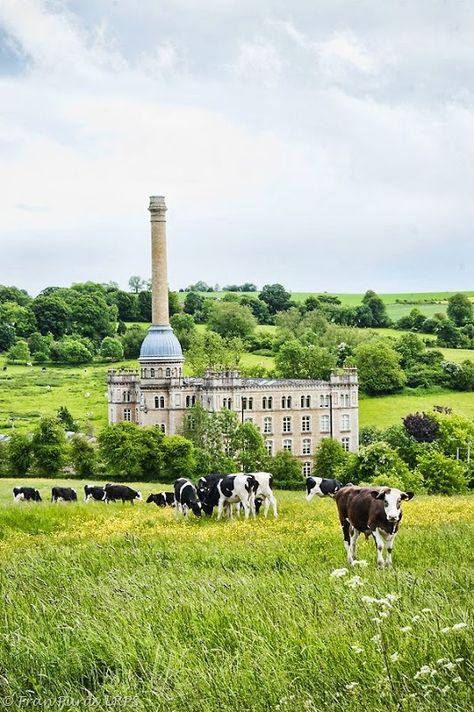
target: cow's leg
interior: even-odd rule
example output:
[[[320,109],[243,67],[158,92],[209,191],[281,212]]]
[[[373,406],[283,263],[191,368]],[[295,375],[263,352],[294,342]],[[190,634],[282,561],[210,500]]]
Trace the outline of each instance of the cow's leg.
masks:
[[[223,497],[220,497],[218,503],[218,507],[217,520],[220,520],[222,516],[224,506],[224,502],[222,498]]]
[[[383,556],[384,541],[379,529],[377,528],[372,533],[376,545],[377,553],[377,565],[382,568],[385,564]]]
[[[350,544],[351,537],[350,534],[351,527],[349,522],[346,518],[341,524],[343,535],[344,542],[344,546],[346,551],[348,562],[351,566],[353,563],[352,554]]]
[[[246,521],[247,519],[248,521],[251,509],[249,503],[244,500],[242,500],[242,505],[244,509],[245,517]],[[254,511],[254,515],[255,517],[255,513]]]
[[[360,531],[354,528],[352,528],[350,539],[350,549],[352,561],[350,563],[354,564],[356,560],[356,544],[358,539],[360,535]]]
[[[386,559],[386,566],[391,566],[392,564],[392,553],[394,542],[396,536],[396,532],[393,533],[388,535],[386,539],[387,556]]]
[[[184,518],[185,517],[187,516],[188,507],[187,504],[183,503],[182,506],[182,510]]]
[[[270,501],[269,497],[265,497],[264,504],[264,517],[267,518],[268,512],[270,505]]]
[[[178,501],[175,501],[175,517],[177,521],[179,517],[180,505]]]
[[[272,504],[273,512],[275,518],[278,518],[277,502],[275,497],[272,493],[269,499],[271,504]]]

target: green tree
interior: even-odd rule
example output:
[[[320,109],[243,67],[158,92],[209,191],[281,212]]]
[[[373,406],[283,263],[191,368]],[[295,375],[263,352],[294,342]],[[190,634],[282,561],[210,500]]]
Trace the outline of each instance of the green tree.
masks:
[[[40,332],[36,331],[31,334],[28,339],[28,343],[31,354],[35,354],[39,352],[43,353],[49,357],[51,342],[52,344],[52,335],[43,336]]]
[[[178,294],[178,293],[173,291],[169,291],[168,294],[169,314],[171,318],[174,315],[182,312],[182,309]]]
[[[437,329],[436,327],[437,342],[439,346],[450,348],[458,348],[462,346],[463,342],[463,336],[460,329],[456,327],[452,321],[446,319],[439,322]]]
[[[9,350],[7,353],[7,361],[10,363],[21,363],[25,364],[29,362],[31,358],[31,355],[26,341],[20,338]]]
[[[280,283],[273,284],[264,285],[259,295],[259,299],[266,303],[270,314],[273,315],[280,311],[283,311],[289,308],[291,304],[291,296]]]
[[[473,320],[473,305],[468,297],[462,293],[458,293],[451,296],[448,301],[447,314],[449,318],[458,326],[463,326]]]
[[[259,324],[270,324],[272,320],[269,309],[266,303],[256,297],[245,295],[241,297],[240,304],[249,308]]]
[[[63,429],[55,418],[47,417],[43,417],[33,432],[32,444],[33,466],[34,471],[38,476],[49,477],[57,477],[61,472],[66,460],[66,445],[65,434]]]
[[[69,326],[71,315],[71,311],[69,306],[63,298],[55,293],[48,295],[40,294],[33,302],[32,308],[35,315],[38,328],[41,334],[45,335],[51,332],[55,338],[59,338],[65,334]]]
[[[162,473],[162,478],[163,482],[171,483],[180,477],[192,477],[196,463],[193,445],[189,440],[179,435],[174,435],[165,438],[163,442],[164,461]]]
[[[14,345],[16,337],[16,333],[14,327],[9,324],[4,324],[0,323],[0,352],[7,351],[10,347]]]
[[[405,368],[409,367],[418,362],[421,356],[426,350],[425,344],[420,337],[413,333],[409,333],[401,336],[397,341],[394,348],[401,355],[401,366]]]
[[[139,356],[141,345],[146,335],[146,330],[138,325],[130,326],[121,338],[123,347],[124,357],[127,359],[135,359]]]
[[[244,422],[238,426],[235,439],[236,449],[234,460],[239,471],[246,472],[259,472],[267,470],[269,463],[269,458],[267,453],[262,435],[256,426],[250,422]]]
[[[403,387],[406,377],[400,366],[400,355],[386,343],[381,341],[360,344],[355,351],[355,360],[358,370],[360,385],[365,392],[371,395],[395,392]]]
[[[80,293],[74,300],[72,304],[72,317],[73,330],[80,335],[99,340],[115,332],[115,325],[117,317],[117,310],[115,306],[111,307],[107,303],[104,296],[100,294],[89,295]]]
[[[227,302],[214,302],[211,308],[208,323],[208,328],[227,338],[238,337],[244,339],[250,336],[255,330],[257,322],[250,309],[239,304]]]
[[[77,423],[74,419],[67,406],[60,406],[57,412],[57,421],[61,424],[65,431],[77,432],[79,428]]]
[[[158,425],[154,426],[146,427],[140,429],[141,443],[141,469],[145,480],[163,481],[163,471],[165,456],[164,443],[165,437]]]
[[[281,450],[269,461],[268,470],[274,475],[274,487],[278,489],[301,489],[303,485],[304,481],[302,473],[301,465],[297,458],[290,452],[286,450]]]
[[[76,364],[90,363],[94,357],[92,353],[79,338],[65,337],[58,342],[54,342],[51,348],[51,359],[59,363]]]
[[[109,337],[104,338],[101,343],[100,352],[100,356],[104,359],[110,361],[118,361],[122,360],[124,355],[124,351],[122,343],[119,338]]]
[[[139,307],[137,295],[119,290],[115,293],[115,297],[114,301],[118,312],[118,318],[125,322],[131,322],[136,321],[139,317]]]
[[[13,286],[8,286],[0,285],[0,303],[9,302],[14,302],[22,306],[28,306],[32,303],[32,299],[26,291]]]
[[[342,447],[340,442],[332,438],[324,438],[320,443],[318,448],[314,454],[314,463],[313,474],[318,477],[327,478],[338,478],[342,467],[348,456]]]
[[[417,472],[421,478],[428,493],[432,494],[453,495],[467,491],[467,482],[466,469],[465,465],[461,462],[456,461],[439,452],[434,450],[425,453],[418,459],[417,468]]]
[[[358,454],[358,481],[365,482],[370,482],[375,484],[399,487],[401,485],[401,489],[409,489],[413,491],[420,491],[421,487],[421,479],[415,473],[411,472],[396,450],[391,447],[385,442],[376,442],[374,444],[361,448]]]
[[[184,302],[184,312],[193,316],[197,315],[203,308],[205,299],[202,295],[192,291],[191,291],[186,294]]]
[[[387,314],[385,304],[381,298],[372,290],[368,290],[362,299],[362,304],[369,308],[372,314],[372,322],[371,326],[376,327],[386,327],[390,325],[390,320]]]
[[[81,434],[76,434],[71,438],[69,453],[69,459],[77,476],[81,478],[90,478],[96,476],[98,470],[97,453],[95,446],[87,440],[85,436]]]
[[[276,372],[279,377],[286,378],[317,379],[327,380],[336,364],[336,357],[325,348],[314,346],[305,346],[296,340],[291,340],[282,346],[275,358],[275,362]]]
[[[152,295],[150,290],[145,290],[138,293],[138,316],[140,321],[148,323],[151,323],[152,319]]]
[[[460,391],[474,391],[474,361],[468,360],[464,360],[459,366],[456,372],[453,374],[449,386]]]
[[[36,329],[36,321],[35,316],[30,306],[23,306],[19,305],[15,302],[4,302],[0,304],[0,323],[13,326],[17,335],[21,337],[27,337]]]
[[[145,280],[139,276],[134,275],[129,278],[128,284],[132,292],[136,294],[140,292],[145,289],[146,284],[146,280]]]
[[[187,351],[193,338],[196,333],[196,326],[193,318],[190,314],[182,313],[175,313],[170,320],[170,324],[184,351]]]
[[[8,443],[8,470],[11,475],[15,477],[23,477],[28,475],[31,466],[32,458],[32,445],[31,440],[28,436],[21,433],[13,433]]]
[[[123,422],[106,426],[99,435],[98,439],[100,456],[108,473],[116,479],[138,479],[142,474],[143,447],[140,429],[135,423]]]

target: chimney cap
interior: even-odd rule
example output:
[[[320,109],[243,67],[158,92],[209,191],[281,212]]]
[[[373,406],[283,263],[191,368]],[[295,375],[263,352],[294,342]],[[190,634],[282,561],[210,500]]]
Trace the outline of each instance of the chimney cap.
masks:
[[[149,209],[150,211],[159,210],[166,210],[165,197],[161,196],[154,195],[150,197]]]

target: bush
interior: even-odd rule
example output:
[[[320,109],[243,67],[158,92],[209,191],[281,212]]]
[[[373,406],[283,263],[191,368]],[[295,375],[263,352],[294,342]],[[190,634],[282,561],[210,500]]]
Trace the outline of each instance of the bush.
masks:
[[[76,476],[82,479],[96,476],[97,472],[97,456],[95,447],[81,434],[77,434],[72,437],[70,448],[70,463],[74,468]]]
[[[414,438],[418,442],[431,442],[435,441],[439,433],[439,423],[433,415],[422,413],[423,414],[418,413],[407,415],[403,420],[403,422],[406,432]]]
[[[102,340],[100,350],[100,357],[109,361],[119,361],[123,359],[124,351],[121,340],[117,338],[107,336]]]
[[[324,438],[321,442],[314,455],[314,463],[313,474],[318,477],[333,478],[337,478],[342,467],[347,458],[347,454],[342,447],[340,442],[332,438]]]
[[[362,389],[367,393],[371,395],[396,392],[402,388],[405,382],[405,375],[400,366],[400,355],[386,343],[381,341],[362,343],[355,350],[355,361],[358,369],[359,379]]]
[[[269,466],[269,471],[274,475],[274,487],[278,489],[302,489],[304,482],[301,470],[301,465],[298,459],[290,452],[285,449],[277,453],[275,457],[271,459]]]
[[[468,482],[466,472],[466,468],[464,464],[448,457],[442,453],[437,451],[432,451],[422,455],[418,460],[417,467],[417,472],[429,494],[453,495],[462,493],[466,491]]]

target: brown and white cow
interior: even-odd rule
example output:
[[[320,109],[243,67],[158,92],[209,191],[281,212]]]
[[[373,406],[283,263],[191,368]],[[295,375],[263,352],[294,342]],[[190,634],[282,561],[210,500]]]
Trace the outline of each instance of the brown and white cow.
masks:
[[[361,532],[368,536],[372,535],[376,544],[377,554],[377,563],[380,567],[392,565],[392,553],[395,537],[398,531],[402,517],[401,502],[405,500],[410,500],[414,496],[414,492],[403,492],[398,489],[386,487],[379,488],[347,486],[340,489],[335,496],[349,564],[353,566],[355,559],[356,543]],[[383,556],[384,542],[387,549],[387,556],[385,562]]]

